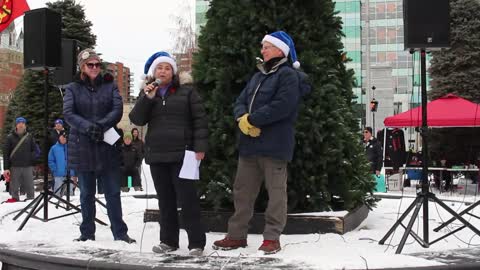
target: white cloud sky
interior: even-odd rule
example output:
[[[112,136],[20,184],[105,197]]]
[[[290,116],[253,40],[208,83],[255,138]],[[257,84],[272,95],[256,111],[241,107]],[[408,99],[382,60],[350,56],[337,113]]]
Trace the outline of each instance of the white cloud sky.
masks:
[[[172,52],[174,44],[174,34],[176,26],[173,21],[174,16],[183,16],[186,12],[185,5],[190,5],[191,11],[190,18],[194,21],[195,0],[143,0],[129,1],[107,0],[76,0],[84,7],[87,19],[93,23],[92,31],[97,37],[97,43],[96,50],[103,55],[104,60],[112,62],[116,61],[124,63],[134,74],[134,90],[136,94],[146,59],[155,52],[160,51]],[[31,9],[42,8],[48,2],[56,2],[52,0],[27,0]],[[16,20],[17,27],[23,25],[23,17]]]

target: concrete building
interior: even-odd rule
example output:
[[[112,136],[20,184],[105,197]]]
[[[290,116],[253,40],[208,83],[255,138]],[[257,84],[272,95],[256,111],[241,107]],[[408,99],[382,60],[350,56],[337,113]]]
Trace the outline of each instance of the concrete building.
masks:
[[[111,63],[106,61],[106,70],[114,76],[116,82],[117,82],[120,93],[123,99],[124,103],[128,103],[132,98],[131,94],[133,94],[133,82],[132,78],[134,74],[130,72],[130,68],[126,67],[123,63],[119,62]]]
[[[352,61],[346,66],[355,70],[357,85],[353,90],[357,97],[357,104],[365,109],[357,111],[363,112],[359,117],[361,126],[374,126],[377,131],[384,127],[383,122],[384,118],[409,109],[418,106],[419,100],[420,70],[418,60],[418,53],[412,54],[404,49],[403,6],[403,0],[335,0],[335,6],[344,23],[343,31],[345,35],[343,42],[348,56]],[[369,104],[373,98],[379,102],[378,111],[374,113],[370,111]]]
[[[133,107],[135,103],[135,98],[136,97],[132,96],[133,92],[133,76],[134,74],[130,72],[130,68],[126,67],[123,63],[119,62],[111,63],[106,61],[106,70],[113,75],[118,86],[121,95],[123,100],[123,113],[121,121],[118,123],[118,127],[125,131],[129,131],[133,126],[128,117],[128,115]]]
[[[206,20],[205,15],[209,8],[209,1],[207,0],[196,0],[195,13],[195,31],[196,35],[199,35],[201,27],[205,25],[206,24]]]
[[[176,53],[173,55],[176,60],[177,65],[179,73],[184,71],[189,72],[193,71],[192,70],[193,58],[194,49],[191,49],[187,51],[189,52],[183,53]]]

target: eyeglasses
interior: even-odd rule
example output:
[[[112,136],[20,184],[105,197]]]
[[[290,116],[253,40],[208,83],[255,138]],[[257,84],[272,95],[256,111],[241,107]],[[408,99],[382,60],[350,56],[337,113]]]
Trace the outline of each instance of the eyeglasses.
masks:
[[[367,133],[371,133],[369,131],[365,131],[362,133],[366,134]]]
[[[91,69],[95,68],[93,67],[97,68],[100,68],[101,64],[102,63],[87,63],[86,66]]]
[[[275,46],[264,46],[260,49],[263,50],[267,50],[272,48]]]

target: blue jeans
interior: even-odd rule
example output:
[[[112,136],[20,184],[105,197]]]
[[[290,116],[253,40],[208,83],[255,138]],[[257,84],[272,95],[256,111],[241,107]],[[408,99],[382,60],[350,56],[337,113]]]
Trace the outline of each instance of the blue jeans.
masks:
[[[59,189],[62,184],[63,184],[66,179],[66,177],[62,176],[55,176],[54,179],[54,183],[53,190],[57,196],[63,196],[62,190]],[[73,191],[74,185],[71,183],[69,184],[70,188],[70,195],[73,195]],[[63,192],[66,192],[66,188],[65,186],[65,191]]]
[[[96,179],[101,178],[102,187],[105,194],[106,203],[108,216],[111,224],[111,229],[115,240],[119,240],[125,237],[127,234],[128,229],[122,218],[122,211],[120,195],[120,187],[119,180],[121,176],[119,168],[114,168],[96,172],[91,171],[85,172],[78,172],[78,180],[80,188],[80,197],[82,218],[82,222],[80,226],[81,235],[88,238],[93,238],[95,234],[95,221],[96,207],[95,203],[96,185]]]

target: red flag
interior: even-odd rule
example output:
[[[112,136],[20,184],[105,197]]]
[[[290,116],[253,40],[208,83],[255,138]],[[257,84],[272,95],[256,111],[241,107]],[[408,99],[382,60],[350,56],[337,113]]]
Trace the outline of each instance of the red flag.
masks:
[[[0,32],[1,32],[8,27],[10,23],[14,21],[14,19],[24,14],[24,12],[30,10],[30,9],[26,1],[27,0],[0,0]]]

